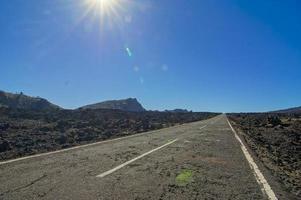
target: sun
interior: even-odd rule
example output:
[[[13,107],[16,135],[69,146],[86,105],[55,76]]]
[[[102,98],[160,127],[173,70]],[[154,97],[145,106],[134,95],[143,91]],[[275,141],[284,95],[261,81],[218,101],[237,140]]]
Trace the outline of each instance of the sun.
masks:
[[[114,14],[120,5],[121,0],[86,0],[86,2],[90,8],[97,12],[103,16],[104,15],[109,15]]]
[[[114,0],[94,0],[96,5],[101,6],[101,7],[108,6],[113,3],[114,3]]]
[[[124,24],[126,23],[130,23],[131,19],[131,14],[129,13],[130,9],[134,6],[133,2],[130,0],[81,0],[83,6],[82,13],[77,23],[84,21],[84,19],[90,20],[85,23],[95,24],[92,26],[97,27],[101,30],[110,29],[116,28],[116,30],[121,31],[125,27]]]
[[[100,24],[101,27],[105,23],[109,23],[110,25],[119,23],[120,19],[122,16],[122,12],[123,12],[126,5],[127,0],[84,0],[86,7],[85,16],[92,15],[95,20],[99,20]]]

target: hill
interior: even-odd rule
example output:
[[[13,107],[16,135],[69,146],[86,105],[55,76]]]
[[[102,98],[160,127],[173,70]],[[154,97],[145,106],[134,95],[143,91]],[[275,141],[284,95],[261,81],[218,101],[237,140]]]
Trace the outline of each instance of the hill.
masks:
[[[115,100],[111,100],[98,103],[94,104],[87,105],[80,108],[78,109],[109,109],[118,110],[135,112],[139,112],[146,111],[142,106],[137,100],[136,98],[127,98],[129,99]]]
[[[178,113],[186,113],[191,112],[186,109],[174,109],[172,110],[165,110],[165,112]]]
[[[60,109],[60,107],[51,103],[45,99],[38,97],[32,97],[22,94],[24,93],[15,94],[2,91],[0,91],[0,107],[4,107],[16,109],[21,109],[40,110],[53,110]]]
[[[282,113],[293,114],[297,113],[295,114],[301,114],[301,106],[299,107],[297,107],[285,109],[282,110],[272,111],[272,113]]]

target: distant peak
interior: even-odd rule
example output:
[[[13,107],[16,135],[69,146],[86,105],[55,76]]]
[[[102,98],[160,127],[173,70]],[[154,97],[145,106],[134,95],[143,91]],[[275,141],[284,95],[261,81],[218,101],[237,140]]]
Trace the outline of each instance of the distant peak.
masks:
[[[139,101],[135,98],[130,98],[132,97],[125,99],[124,100],[137,101]],[[122,100],[122,99],[121,98],[121,100]]]
[[[105,101],[98,103],[92,104],[85,106],[81,107],[81,109],[114,109],[126,111],[140,112],[145,111],[145,110],[136,98],[126,98],[128,99],[112,100]]]

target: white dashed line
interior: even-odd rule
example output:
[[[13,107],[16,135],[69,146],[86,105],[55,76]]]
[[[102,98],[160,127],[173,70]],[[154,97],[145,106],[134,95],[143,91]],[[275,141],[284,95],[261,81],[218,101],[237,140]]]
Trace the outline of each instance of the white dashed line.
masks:
[[[206,125],[203,126],[199,128],[200,130],[208,126]]]
[[[103,173],[96,176],[98,178],[102,178],[122,168],[139,159],[156,151],[160,150],[160,149],[165,147],[177,141],[179,139],[174,139],[176,140],[173,140],[161,146],[156,148],[141,155],[120,165],[114,168]]]

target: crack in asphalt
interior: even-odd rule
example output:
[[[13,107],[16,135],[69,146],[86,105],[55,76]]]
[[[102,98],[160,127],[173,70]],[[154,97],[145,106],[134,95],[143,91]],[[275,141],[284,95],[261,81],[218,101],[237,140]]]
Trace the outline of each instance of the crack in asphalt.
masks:
[[[47,175],[45,174],[40,177],[36,179],[35,179],[28,184],[27,184],[23,186],[21,186],[17,188],[10,190],[8,190],[0,194],[0,196],[3,196],[5,194],[18,191],[24,189],[33,185],[37,182],[47,177]]]

